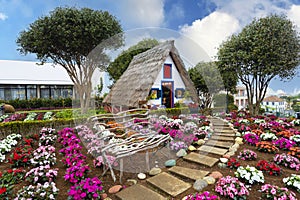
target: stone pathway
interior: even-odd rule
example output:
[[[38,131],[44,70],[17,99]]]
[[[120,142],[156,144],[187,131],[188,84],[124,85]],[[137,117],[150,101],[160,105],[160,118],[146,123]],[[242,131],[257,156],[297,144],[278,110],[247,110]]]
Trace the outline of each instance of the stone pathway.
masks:
[[[200,166],[206,166],[208,170],[201,170],[188,168],[186,167],[174,166],[170,168],[165,172],[160,173],[154,176],[147,178],[145,186],[139,183],[122,190],[116,194],[117,198],[121,200],[133,200],[137,199],[148,200],[181,199],[176,197],[191,188],[195,181],[202,179],[210,173],[209,168],[213,166],[220,161],[218,159],[209,155],[212,154],[222,157],[230,148],[234,143],[235,138],[235,134],[232,128],[226,123],[220,119],[216,118],[210,118],[214,132],[210,138],[201,146],[196,151],[188,153],[187,155],[183,157],[183,162],[191,162],[196,163]]]

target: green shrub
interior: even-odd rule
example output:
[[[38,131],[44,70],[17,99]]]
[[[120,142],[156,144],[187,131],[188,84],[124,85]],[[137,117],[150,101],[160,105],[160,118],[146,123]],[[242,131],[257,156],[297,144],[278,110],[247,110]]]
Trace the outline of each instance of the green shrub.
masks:
[[[165,109],[151,110],[150,114],[162,115],[173,116],[177,116],[181,114],[186,114],[190,113],[190,111],[188,107],[182,107],[180,108],[169,108]]]
[[[43,127],[49,127],[57,129],[57,130],[66,127],[73,127],[76,125],[83,124],[86,122],[86,118],[78,118],[74,119],[73,118],[69,119],[58,119],[52,120],[32,121],[23,122],[21,121],[17,121],[2,123],[0,123],[0,132],[1,138],[3,138],[10,134],[15,133],[26,135],[32,133],[38,133],[41,129]]]
[[[16,109],[22,110],[27,109],[47,108],[57,108],[72,107],[73,103],[78,104],[79,100],[74,100],[74,102],[72,98],[68,98],[62,99],[64,98],[54,99],[34,98],[33,99],[27,100],[23,100],[17,99],[5,101],[1,100],[0,103],[10,104],[11,105]]]

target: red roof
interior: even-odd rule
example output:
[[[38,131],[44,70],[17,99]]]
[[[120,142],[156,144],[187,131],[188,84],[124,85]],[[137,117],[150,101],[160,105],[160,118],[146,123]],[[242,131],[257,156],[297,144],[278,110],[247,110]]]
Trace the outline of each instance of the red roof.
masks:
[[[263,102],[283,102],[284,100],[276,96],[270,96],[265,98],[264,97]]]

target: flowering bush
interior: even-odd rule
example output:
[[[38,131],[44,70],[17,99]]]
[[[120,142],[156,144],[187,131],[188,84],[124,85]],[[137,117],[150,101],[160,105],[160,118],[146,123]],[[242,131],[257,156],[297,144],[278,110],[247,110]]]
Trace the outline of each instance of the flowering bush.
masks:
[[[289,187],[296,189],[298,193],[299,192],[300,194],[300,175],[293,174],[289,177],[283,178],[283,181],[286,186]]]
[[[288,139],[289,138],[295,134],[288,130],[284,130],[279,132],[276,134],[278,137],[283,137]]]
[[[12,167],[24,167],[30,164],[30,159],[32,156],[32,151],[33,149],[28,145],[22,145],[19,147],[15,148],[12,152],[12,153],[8,159],[8,161],[11,165],[12,163]]]
[[[240,179],[244,180],[248,183],[250,184],[259,183],[264,183],[264,176],[262,172],[254,167],[250,167],[248,164],[245,168],[242,166],[239,167],[235,173],[235,176]]]
[[[13,186],[18,183],[22,181],[25,174],[25,169],[24,171],[21,167],[20,169],[10,169],[6,170],[3,174],[0,172],[0,198],[3,199],[7,199],[7,197],[12,191]]]
[[[39,142],[39,146],[44,146],[51,145],[55,144],[55,143],[57,139],[57,135],[52,134],[50,135],[42,134],[44,135],[40,136]]]
[[[9,135],[4,139],[0,141],[0,162],[3,162],[5,159],[5,153],[7,153],[11,151],[13,149],[11,148],[17,145],[18,138],[19,139],[20,139],[23,137],[19,134],[11,134]]]
[[[277,186],[268,184],[264,184],[266,185],[261,186],[262,199],[268,199],[272,200],[277,199],[291,200],[295,200],[297,199],[295,193],[294,193],[286,188],[280,188]]]
[[[46,146],[41,146],[34,151],[33,154],[33,158],[30,159],[31,164],[35,166],[49,165],[52,166],[56,163],[55,147],[54,147],[50,145]]]
[[[273,143],[265,141],[261,141],[263,142],[258,142],[256,145],[257,149],[260,151],[268,153],[275,153],[279,151],[279,150]]]
[[[280,175],[281,171],[280,167],[279,167],[274,163],[270,163],[265,160],[261,160],[257,163],[256,168],[262,171],[265,171],[269,173],[269,175]]]
[[[10,169],[6,170],[3,174],[0,172],[1,181],[1,185],[12,185],[16,184],[22,180],[25,174],[25,170],[21,168],[17,169]]]
[[[43,117],[43,120],[52,120],[52,118],[53,112],[49,111],[45,113]]]
[[[172,140],[170,143],[170,149],[173,150],[177,151],[181,149],[186,149],[188,148],[187,144],[183,143],[185,142],[180,141],[176,141]]]
[[[103,165],[104,163],[103,157],[102,156],[98,156],[97,158],[93,160],[94,166],[95,167],[99,167]],[[116,158],[115,157],[110,155],[106,155],[107,162],[109,162],[110,165],[114,166],[118,166],[118,162],[116,162]],[[108,166],[108,164],[109,163],[105,163],[106,166]]]
[[[33,112],[28,114],[27,115],[25,119],[24,118],[25,123],[27,121],[31,121],[35,120],[35,119],[37,115],[37,114]]]
[[[246,199],[249,194],[249,192],[248,190],[243,183],[238,180],[237,178],[229,176],[228,176],[218,179],[220,180],[216,183],[215,190],[218,193],[222,196],[227,197],[231,199]]]
[[[56,169],[51,169],[49,164],[45,166],[40,166],[32,169],[28,172],[27,172],[25,176],[26,180],[30,182],[35,184],[38,183],[53,182],[57,176],[58,171],[57,167]]]
[[[75,165],[68,168],[67,169],[64,177],[66,181],[69,181],[71,183],[76,183],[85,178],[85,177],[90,169],[88,165],[84,165],[80,163],[80,164]]]
[[[281,149],[286,150],[287,150],[292,147],[296,145],[296,143],[288,139],[284,138],[279,138],[281,139],[277,139],[274,143],[275,145]]]
[[[247,143],[251,145],[257,145],[255,144],[259,142],[259,138],[256,134],[252,133],[246,133],[243,137],[243,138],[245,141]]]
[[[277,136],[273,133],[268,132],[261,134],[260,137],[262,140],[267,141],[277,140]]]
[[[240,162],[239,162],[234,158],[230,158],[227,163],[227,167],[232,168],[230,169],[234,168],[238,168],[240,166]]]
[[[297,158],[290,155],[288,155],[284,153],[282,154],[276,154],[274,158],[274,162],[279,165],[282,165],[289,168],[294,169],[297,171],[300,169],[300,162],[298,158],[297,160]]]
[[[207,191],[202,192],[204,193],[200,193],[190,194],[183,199],[184,200],[219,200],[220,198],[218,196],[214,195]]]
[[[33,199],[41,199],[54,200],[59,190],[56,186],[54,182],[49,183],[47,182],[43,184],[43,185],[39,183],[35,186],[31,185],[23,187],[20,191],[19,189],[17,196],[14,200]]]
[[[70,188],[69,192],[68,192],[70,200],[71,199],[77,200],[88,199],[100,199],[100,195],[103,193],[103,189],[102,182],[97,178],[99,177],[95,177],[93,178],[87,178],[80,181],[80,183],[76,184]]]
[[[288,155],[291,155],[298,158],[299,160],[300,158],[300,147],[291,147],[289,150]]]
[[[253,151],[249,149],[244,149],[242,152],[241,150],[238,156],[239,159],[244,160],[255,160],[257,158],[257,154]]]
[[[75,154],[71,153],[66,155],[65,156],[62,160],[63,164],[67,166],[67,167],[71,167],[71,166],[80,164],[84,163],[84,162],[86,158],[86,156],[81,153],[77,153]]]
[[[300,145],[300,135],[294,135],[290,137],[290,140],[295,142],[299,147]]]

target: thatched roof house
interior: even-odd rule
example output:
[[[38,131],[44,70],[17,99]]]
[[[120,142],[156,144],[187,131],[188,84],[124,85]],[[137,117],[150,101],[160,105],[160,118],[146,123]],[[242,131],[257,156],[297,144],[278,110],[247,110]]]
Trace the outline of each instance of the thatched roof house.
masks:
[[[103,102],[111,105],[133,107],[139,107],[140,102],[149,99],[149,95],[154,94],[151,104],[155,104],[158,106],[163,104],[167,107],[174,107],[174,103],[182,99],[185,91],[189,91],[191,98],[194,102],[199,103],[199,98],[193,83],[189,77],[182,60],[180,57],[178,52],[174,45],[174,41],[167,41],[156,46],[149,50],[135,56],[132,60],[127,69],[120,78],[114,85],[109,93],[105,98]]]

